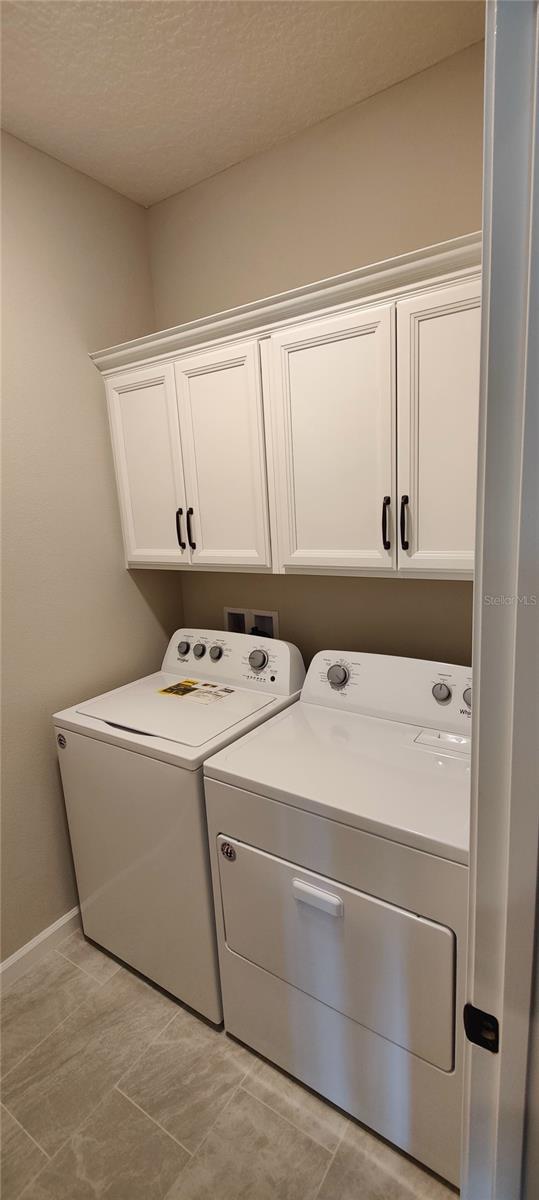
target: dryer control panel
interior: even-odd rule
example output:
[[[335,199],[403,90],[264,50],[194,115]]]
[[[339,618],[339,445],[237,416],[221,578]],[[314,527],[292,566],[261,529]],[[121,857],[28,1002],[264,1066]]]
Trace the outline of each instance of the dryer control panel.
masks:
[[[300,701],[348,711],[469,736],[471,731],[472,691],[472,668],[433,661],[355,652],[329,650],[318,653],[310,664]]]
[[[172,637],[163,660],[162,671],[173,674],[180,671],[187,676],[205,679],[263,691],[271,694],[287,696],[300,691],[305,677],[305,669],[301,655],[297,647],[285,641],[219,630],[198,629],[190,627],[177,630]]]

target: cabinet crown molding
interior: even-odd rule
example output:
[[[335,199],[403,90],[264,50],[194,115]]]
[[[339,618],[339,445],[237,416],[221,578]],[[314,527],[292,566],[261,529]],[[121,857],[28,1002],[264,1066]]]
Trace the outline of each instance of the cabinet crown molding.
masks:
[[[104,375],[122,368],[173,355],[192,347],[255,331],[262,336],[278,324],[315,314],[326,309],[370,299],[377,302],[389,298],[392,294],[417,285],[425,286],[453,273],[478,270],[481,262],[481,232],[475,232],[455,239],[417,250],[267,298],[262,299],[168,329],[91,353],[90,358]]]

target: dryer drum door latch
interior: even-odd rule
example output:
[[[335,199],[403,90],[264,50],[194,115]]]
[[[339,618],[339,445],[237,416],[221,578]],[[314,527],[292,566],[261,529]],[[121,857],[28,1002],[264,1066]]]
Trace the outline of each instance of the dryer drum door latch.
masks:
[[[497,1053],[499,1049],[499,1022],[494,1016],[467,1003],[464,1008],[463,1016],[466,1035],[469,1041],[493,1053]]]

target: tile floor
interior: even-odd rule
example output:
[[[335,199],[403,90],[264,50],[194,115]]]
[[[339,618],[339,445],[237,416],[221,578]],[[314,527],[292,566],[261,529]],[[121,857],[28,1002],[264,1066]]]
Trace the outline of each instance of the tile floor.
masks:
[[[10,988],[2,1002],[2,1200],[284,1200],[454,1200],[454,1192],[351,1120],[109,958],[75,932]]]

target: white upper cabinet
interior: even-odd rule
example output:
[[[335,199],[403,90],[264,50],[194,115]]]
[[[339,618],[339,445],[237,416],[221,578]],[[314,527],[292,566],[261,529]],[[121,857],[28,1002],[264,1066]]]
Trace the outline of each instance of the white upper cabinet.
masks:
[[[188,537],[193,565],[225,565],[265,568],[271,566],[264,435],[258,342],[251,339],[177,360],[175,366],[187,503]]]
[[[480,353],[480,239],[473,235],[275,298],[93,354],[105,375],[127,562],[129,566],[318,573],[471,577],[474,565]]]
[[[150,367],[134,369],[112,377],[106,383],[111,431],[126,555],[128,565],[163,565],[180,566],[189,562],[190,556],[185,537],[185,496],[173,367],[168,364],[157,363]]]
[[[480,288],[479,281],[458,283],[397,303],[398,382],[398,494],[402,529],[399,539],[398,566],[401,571],[437,572],[443,575],[473,571],[474,556],[480,342]]]
[[[395,462],[394,305],[383,305],[294,326],[271,336],[271,383],[269,396],[275,477],[275,509],[280,568],[331,569],[346,574],[366,569],[380,571],[394,569],[396,561],[395,520]],[[382,538],[383,511],[387,522],[386,547]]]

